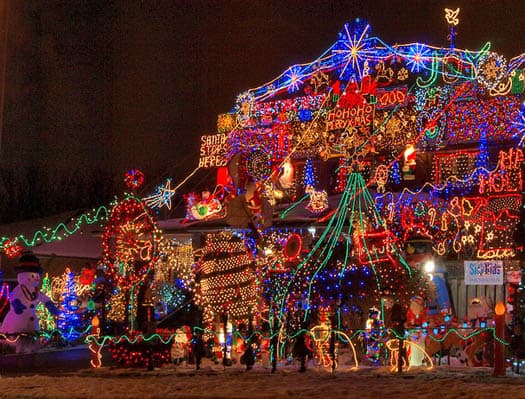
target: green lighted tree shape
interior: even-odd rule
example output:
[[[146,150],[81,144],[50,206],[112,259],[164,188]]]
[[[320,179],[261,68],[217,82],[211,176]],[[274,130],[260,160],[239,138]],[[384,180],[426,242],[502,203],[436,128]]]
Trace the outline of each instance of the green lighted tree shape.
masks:
[[[404,259],[398,247],[394,236],[388,229],[383,219],[376,208],[373,198],[369,191],[362,175],[353,171],[349,176],[338,206],[328,221],[327,227],[306,257],[298,266],[294,273],[288,286],[287,297],[281,303],[281,312],[283,312],[286,299],[292,295],[297,296],[302,296],[310,302],[320,273],[327,267],[331,267],[335,248],[340,247],[343,240],[343,254],[338,254],[340,280],[345,275],[347,266],[358,265],[370,267],[374,275],[374,286],[364,288],[378,293],[376,306],[384,295],[406,304],[412,295],[422,292],[423,278],[419,271],[411,269]]]
[[[36,308],[36,312],[39,322],[40,330],[46,332],[53,332],[56,328],[56,323],[54,317],[44,305],[43,303],[39,303]],[[47,272],[42,281],[41,292],[48,296],[50,298],[52,298],[51,287],[50,280]]]

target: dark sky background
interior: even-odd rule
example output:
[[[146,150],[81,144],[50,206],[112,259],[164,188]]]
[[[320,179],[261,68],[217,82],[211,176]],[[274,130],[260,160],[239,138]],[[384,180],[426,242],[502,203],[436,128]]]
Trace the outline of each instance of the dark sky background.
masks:
[[[145,194],[170,175],[177,182],[197,166],[199,135],[215,132],[217,114],[230,111],[238,93],[269,81],[293,64],[312,61],[334,43],[345,22],[361,17],[370,22],[374,34],[391,44],[417,41],[446,47],[448,29],[442,9],[461,7],[456,46],[476,50],[490,40],[494,49],[509,59],[525,51],[525,6],[522,0],[421,1],[397,0],[357,1],[283,0],[222,1],[54,0],[10,0],[5,119],[1,145],[0,176],[0,221],[19,219],[105,203],[123,190],[122,175],[131,168],[140,168],[146,175]],[[188,192],[197,181],[191,181],[181,192]]]

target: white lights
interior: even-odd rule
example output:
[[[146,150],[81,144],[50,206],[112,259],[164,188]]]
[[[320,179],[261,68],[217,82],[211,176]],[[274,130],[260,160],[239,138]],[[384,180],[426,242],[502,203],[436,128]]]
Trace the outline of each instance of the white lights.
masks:
[[[426,261],[423,267],[425,273],[430,274],[434,272],[435,270],[435,264],[433,259],[428,259],[430,260]]]

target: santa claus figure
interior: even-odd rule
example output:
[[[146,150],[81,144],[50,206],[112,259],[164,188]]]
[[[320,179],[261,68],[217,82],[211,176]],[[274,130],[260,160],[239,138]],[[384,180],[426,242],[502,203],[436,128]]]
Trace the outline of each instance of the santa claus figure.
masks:
[[[39,291],[40,277],[43,272],[37,257],[30,253],[26,253],[20,258],[19,265],[15,268],[18,284],[9,295],[10,309],[5,318],[0,329],[0,333],[4,334],[7,338],[7,342],[15,344],[16,353],[26,353],[36,351],[39,347],[38,337],[39,327],[39,322],[36,312],[36,308],[39,303],[43,303],[54,317],[58,315],[59,311],[49,297]]]

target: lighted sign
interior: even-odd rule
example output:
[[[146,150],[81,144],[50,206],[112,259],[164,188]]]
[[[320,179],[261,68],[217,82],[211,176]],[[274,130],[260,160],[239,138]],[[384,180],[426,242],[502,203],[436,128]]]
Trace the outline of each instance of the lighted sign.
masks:
[[[377,100],[376,105],[376,109],[390,109],[399,106],[403,107],[407,106],[408,102],[407,87],[403,86],[392,89],[378,89],[376,95]]]
[[[200,157],[199,162],[199,167],[204,168],[226,166],[227,163],[226,152],[227,134],[217,134],[215,135],[206,135],[201,137]]]
[[[364,126],[372,123],[375,109],[374,105],[369,104],[365,104],[350,108],[335,108],[328,113],[326,120],[326,127],[328,131],[340,129],[345,129],[349,127]]]
[[[503,285],[503,261],[464,261],[465,285]]]

